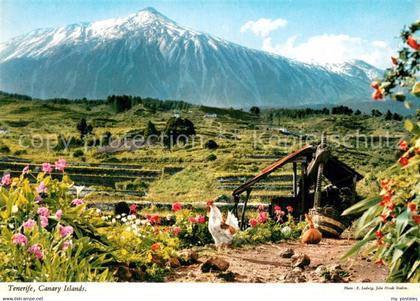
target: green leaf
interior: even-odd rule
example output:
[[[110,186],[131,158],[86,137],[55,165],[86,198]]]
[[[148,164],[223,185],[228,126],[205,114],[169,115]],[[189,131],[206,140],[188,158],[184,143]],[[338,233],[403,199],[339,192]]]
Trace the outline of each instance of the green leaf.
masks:
[[[404,126],[408,131],[413,133],[414,134],[418,136],[420,136],[420,127],[412,121],[407,119],[407,120],[404,121]]]
[[[343,216],[346,215],[354,214],[362,212],[371,207],[377,204],[381,201],[381,198],[379,197],[376,197],[372,198],[363,200],[348,208],[342,213]]]
[[[419,269],[420,263],[420,259],[417,259],[415,263],[413,265],[408,275],[407,276],[408,279],[412,277],[415,271],[417,271],[418,267]]]
[[[407,226],[411,217],[409,212],[407,211],[409,210],[406,210],[396,218],[396,227],[397,235],[399,238]]]
[[[360,251],[364,245],[370,241],[374,238],[374,234],[371,234],[370,236],[360,241],[353,245],[353,246],[347,253],[343,255],[341,259],[345,259],[352,256]]]

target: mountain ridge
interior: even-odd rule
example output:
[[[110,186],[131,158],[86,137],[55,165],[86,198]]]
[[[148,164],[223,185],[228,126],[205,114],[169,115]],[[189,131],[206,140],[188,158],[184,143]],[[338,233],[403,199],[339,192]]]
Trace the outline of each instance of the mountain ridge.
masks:
[[[349,102],[369,99],[370,90],[368,82],[380,74],[380,70],[362,61],[348,62],[339,65],[321,66],[302,63],[284,57],[245,47],[211,35],[192,30],[178,24],[152,8],[147,8],[129,16],[99,21],[78,23],[58,28],[39,29],[20,36],[0,45],[0,89],[16,93],[27,94],[42,98],[62,97],[69,98],[103,98],[112,94],[125,94],[154,97],[162,99],[179,99],[198,104],[240,107],[255,105],[278,106]]]

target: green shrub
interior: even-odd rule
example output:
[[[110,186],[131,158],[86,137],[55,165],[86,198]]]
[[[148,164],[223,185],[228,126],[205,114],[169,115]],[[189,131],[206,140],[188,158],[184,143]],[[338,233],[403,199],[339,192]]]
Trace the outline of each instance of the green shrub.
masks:
[[[217,160],[217,156],[215,154],[211,154],[207,156],[207,161],[213,161]]]
[[[84,152],[80,149],[77,150],[73,153],[73,157],[78,158],[84,156]]]
[[[208,140],[204,145],[205,148],[212,150],[216,149],[220,146],[213,140]]]

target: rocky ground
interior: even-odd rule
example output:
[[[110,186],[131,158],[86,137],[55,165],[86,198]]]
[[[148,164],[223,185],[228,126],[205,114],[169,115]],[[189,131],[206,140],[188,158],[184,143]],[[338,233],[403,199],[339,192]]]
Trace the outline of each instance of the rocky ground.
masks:
[[[376,265],[367,258],[360,255],[346,260],[339,259],[355,242],[354,240],[342,239],[323,239],[318,245],[307,245],[300,242],[291,242],[275,244],[268,244],[231,249],[226,249],[219,252],[208,247],[199,250],[195,253],[186,251],[184,261],[174,263],[175,268],[173,273],[167,277],[166,282],[241,282],[252,283],[281,282],[285,283],[310,282],[385,282],[387,271],[385,267]]]

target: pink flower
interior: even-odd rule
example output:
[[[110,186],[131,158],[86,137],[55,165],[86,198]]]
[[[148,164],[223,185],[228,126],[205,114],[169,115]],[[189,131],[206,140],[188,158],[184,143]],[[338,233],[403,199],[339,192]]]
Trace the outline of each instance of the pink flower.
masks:
[[[27,244],[28,240],[26,236],[20,233],[19,233],[12,235],[12,241],[15,245],[19,245],[23,246]]]
[[[53,170],[53,166],[49,163],[43,163],[42,166],[42,170],[43,172],[51,174],[51,173]]]
[[[45,256],[44,255],[41,248],[38,244],[35,244],[31,246],[28,250],[29,253],[34,255],[37,259],[41,259]]]
[[[42,202],[43,200],[41,196],[36,196],[34,200],[35,203],[38,204]]]
[[[81,199],[75,199],[70,203],[74,206],[78,206],[84,204],[84,201]]]
[[[55,162],[55,169],[60,171],[63,172],[65,171],[63,170],[67,167],[67,163],[66,160],[63,159],[59,159],[59,160]]]
[[[182,209],[182,204],[178,202],[174,203],[172,205],[172,209],[175,213],[176,212]]]
[[[137,204],[133,204],[129,206],[130,212],[130,214],[136,214],[137,212],[137,206],[138,208]]]
[[[29,169],[29,165],[28,165],[24,167],[22,171],[22,174],[28,174],[30,170]]]
[[[44,207],[40,207],[39,209],[38,207],[37,213],[41,216],[49,217],[47,216],[49,216],[49,212],[48,208]]]
[[[274,211],[281,211],[281,207],[277,205],[275,206],[274,207]]]
[[[294,212],[293,211],[293,207],[289,205],[289,206],[286,207],[287,211],[290,213]]]
[[[255,227],[258,223],[258,221],[254,218],[253,218],[249,220],[249,224],[251,227]]]
[[[60,224],[59,228],[59,232],[61,237],[63,238],[67,236],[69,236],[73,234],[74,230],[72,226],[61,226]]]
[[[178,236],[180,234],[181,230],[181,228],[177,226],[175,226],[171,228],[171,232],[176,236]]]
[[[189,217],[188,220],[190,223],[196,223],[197,221],[196,217]]]
[[[206,222],[206,218],[204,216],[200,215],[199,214],[196,218],[197,223],[204,223]]]
[[[48,217],[44,216],[40,216],[40,221],[41,227],[45,228],[49,224]]]
[[[47,188],[42,180],[39,185],[36,189],[37,193],[45,193],[47,192]]]
[[[31,230],[36,224],[36,221],[32,219],[28,219],[27,221],[23,223],[23,227],[27,230]]]
[[[266,212],[260,212],[257,218],[258,222],[261,223],[265,223],[268,219],[268,213]]]
[[[73,242],[72,244],[72,240],[68,240],[63,243],[62,250],[65,251],[72,246]]]
[[[4,186],[8,186],[12,183],[10,174],[6,174],[2,177],[1,182],[1,184]]]
[[[63,214],[62,210],[60,209],[56,211],[55,216],[57,220],[60,220]]]

